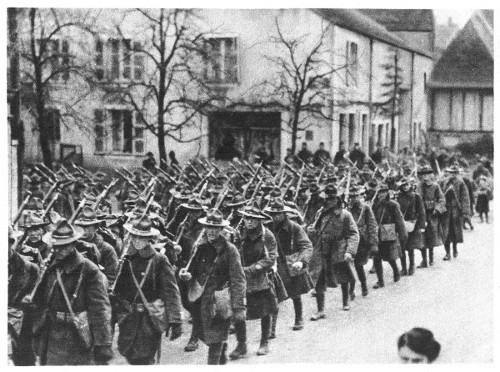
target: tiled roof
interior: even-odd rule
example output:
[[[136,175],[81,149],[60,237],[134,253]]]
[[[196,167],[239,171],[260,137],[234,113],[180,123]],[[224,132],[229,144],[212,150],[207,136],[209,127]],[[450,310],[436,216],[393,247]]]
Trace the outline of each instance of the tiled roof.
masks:
[[[434,31],[434,17],[432,9],[358,9],[363,13],[386,27],[388,31],[411,31],[430,32]]]
[[[444,52],[434,67],[429,84],[430,88],[493,88],[493,72],[494,68],[493,51],[493,10],[478,10],[473,15]]]
[[[370,17],[364,14],[360,10],[352,9],[339,9],[330,8],[326,9],[311,9],[325,19],[329,20],[338,26],[387,43],[394,46],[421,54],[426,56],[432,59],[432,53],[414,45],[407,41],[388,31],[384,25],[380,24]]]

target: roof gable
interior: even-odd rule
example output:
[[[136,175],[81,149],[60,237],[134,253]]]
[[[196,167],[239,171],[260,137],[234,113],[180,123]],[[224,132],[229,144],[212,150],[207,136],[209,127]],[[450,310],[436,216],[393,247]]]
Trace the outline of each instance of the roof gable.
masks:
[[[359,9],[359,11],[373,19],[377,22],[385,26],[388,31],[407,31],[430,32],[434,32],[434,17],[432,9]]]
[[[488,21],[490,15],[481,11],[477,11],[471,18],[450,44],[436,64],[431,75],[430,87],[481,87],[488,88],[493,87],[493,73],[494,69],[493,50],[493,24]]]

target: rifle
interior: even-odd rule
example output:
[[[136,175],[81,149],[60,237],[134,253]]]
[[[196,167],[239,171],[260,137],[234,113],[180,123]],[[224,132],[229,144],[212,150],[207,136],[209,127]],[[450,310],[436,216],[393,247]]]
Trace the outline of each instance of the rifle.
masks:
[[[298,177],[300,177],[300,174],[288,164],[285,164],[286,168],[287,168],[292,172]]]
[[[55,181],[52,177],[52,176],[46,173],[40,168],[38,166],[34,165],[33,167],[35,171],[48,181],[51,183],[54,183]]]
[[[178,182],[172,178],[169,174],[159,167],[157,166],[154,168],[157,170],[166,177],[168,181],[176,184]]]
[[[254,181],[258,175],[259,172],[261,168],[263,163],[261,162],[254,173],[250,181],[245,185],[243,193],[243,197],[246,197],[246,192],[247,194],[248,189],[250,186]]]
[[[320,183],[322,177],[326,167],[326,165],[324,165],[321,170],[319,175],[317,179],[317,182]]]
[[[114,169],[115,172],[123,179],[133,188],[137,190],[137,186],[134,184],[132,180],[131,180],[126,176],[119,171],[120,170]]]
[[[293,198],[293,202],[295,203],[298,197],[300,190],[301,185],[303,180],[303,176],[305,168],[305,163],[303,163],[303,167],[302,165],[300,176],[298,182],[297,181],[297,186],[294,197]]]
[[[351,182],[351,170],[349,170],[349,172],[346,185],[345,194],[345,202],[347,206],[349,202],[349,190]]]
[[[109,291],[110,295],[113,295],[120,275],[122,271],[125,260],[125,256],[126,256],[130,248],[130,239],[129,241],[130,232],[128,232],[125,236],[123,241],[127,243],[123,250],[119,260],[119,264],[117,272],[115,279],[109,288]],[[148,202],[145,209],[139,218],[140,219],[144,218],[147,214],[153,200],[153,198],[151,198]],[[131,217],[129,217],[126,223],[130,220]]]
[[[78,205],[74,212],[70,218],[68,222],[69,224],[73,224],[73,223],[76,219],[78,215],[85,205],[86,201],[86,198],[83,198]]]
[[[111,189],[118,181],[118,179],[115,179],[110,182],[110,183],[99,195],[97,199],[92,208],[95,212],[103,201],[105,200],[109,193]]]
[[[194,165],[190,163],[188,166],[191,167],[191,168],[200,179],[203,177],[201,175]]]
[[[202,179],[193,189],[193,193],[195,193],[199,188],[203,186],[203,185],[210,177],[215,171],[215,169],[211,169]]]
[[[229,164],[238,174],[238,175],[246,181],[247,181],[247,179],[239,169],[231,162]]]
[[[222,173],[221,169],[215,164],[212,162],[207,160],[208,163],[214,167],[217,171],[217,172]]]
[[[40,163],[39,166],[43,168],[44,172],[48,172],[46,173],[49,174],[54,181],[57,181],[58,179],[57,175],[49,168],[43,163]]]
[[[20,218],[30,199],[32,193],[28,191],[27,194],[26,198],[24,199],[17,212],[14,218],[12,223],[12,227],[14,227],[17,223]]]
[[[129,177],[133,178],[134,176],[134,174],[129,171],[129,170],[124,167],[121,167],[124,172],[125,170],[125,172],[128,176]]]

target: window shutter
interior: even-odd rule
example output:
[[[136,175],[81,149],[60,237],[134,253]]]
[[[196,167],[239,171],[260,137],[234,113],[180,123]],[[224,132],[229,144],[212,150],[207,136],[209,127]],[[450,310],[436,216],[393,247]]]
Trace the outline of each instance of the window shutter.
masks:
[[[94,110],[95,132],[95,151],[98,152],[104,152],[105,150],[105,136],[106,134],[104,128],[104,119],[103,110],[97,109]]]
[[[69,44],[68,40],[63,40],[62,43],[62,65],[64,69],[63,73],[62,78],[66,83],[69,78],[70,76],[70,69],[69,71],[70,65]]]
[[[95,44],[95,72],[97,80],[103,80],[104,78],[104,52],[103,43],[101,39],[97,38]]]
[[[131,51],[131,40],[129,39],[123,39],[122,49],[123,51],[123,78],[127,80],[131,80]]]
[[[144,62],[145,58],[143,54],[141,53],[142,49],[140,42],[135,41],[133,45],[134,45],[133,49],[134,53],[133,62],[134,67],[133,78],[136,81],[141,81],[143,80],[144,70]]]
[[[119,40],[115,39],[111,39],[110,41],[111,47],[111,77],[114,81],[114,79],[119,79],[120,77],[120,45]]]

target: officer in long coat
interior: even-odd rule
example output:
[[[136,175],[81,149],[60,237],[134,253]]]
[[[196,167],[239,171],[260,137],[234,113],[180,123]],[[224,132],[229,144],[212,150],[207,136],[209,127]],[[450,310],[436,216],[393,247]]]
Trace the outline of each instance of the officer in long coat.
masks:
[[[160,350],[162,333],[165,332],[167,337],[171,329],[170,339],[174,340],[182,334],[181,305],[179,290],[176,282],[174,269],[165,255],[152,248],[150,240],[159,235],[159,231],[152,227],[152,223],[148,216],[143,216],[124,226],[131,236],[130,243],[121,273],[116,280],[115,293],[119,299],[124,301],[124,309],[131,309],[128,311],[118,312],[119,335],[118,346],[120,353],[125,356],[128,362],[133,365],[140,365],[155,364],[154,356]],[[153,314],[146,306],[162,309]]]
[[[450,252],[450,243],[453,247],[453,257],[458,257],[457,243],[463,243],[463,219],[470,214],[470,206],[469,193],[467,187],[459,175],[460,169],[455,165],[447,169],[449,176],[441,182],[441,188],[445,197],[446,203],[446,211],[442,216],[441,224],[442,223],[446,254],[443,260],[447,261],[451,259]]]
[[[426,219],[426,224],[424,238],[424,246],[421,250],[422,256],[422,261],[418,268],[425,268],[434,264],[434,248],[443,244],[442,231],[440,223],[440,215],[446,212],[446,203],[444,195],[438,184],[432,179],[434,171],[430,166],[424,166],[418,170],[417,174],[420,180],[417,186],[417,192],[422,198],[425,209]]]
[[[113,354],[111,347],[111,308],[108,295],[106,279],[95,264],[81,255],[76,249],[74,243],[83,233],[75,230],[66,220],[62,220],[56,226],[55,230],[50,234],[44,236],[44,241],[54,248],[54,260],[45,274],[33,298],[34,304],[38,306],[41,312],[34,327],[34,332],[38,342],[38,353],[41,365],[86,365],[92,363],[92,354],[96,363],[105,364],[112,358]],[[88,322],[79,333],[72,322],[73,314],[83,319],[83,323]]]
[[[37,265],[26,260],[18,253],[13,250],[12,246],[22,233],[14,230],[9,227],[8,258],[8,304],[9,310],[8,314],[9,324],[8,331],[11,339],[12,351],[11,357],[15,366],[34,366],[36,362],[36,356],[33,349],[32,340],[33,309],[26,303],[25,298],[29,296],[34,287],[38,277],[39,269]]]
[[[278,308],[278,302],[270,276],[271,271],[277,257],[277,247],[275,238],[269,229],[263,226],[262,222],[271,218],[265,215],[256,204],[249,206],[239,213],[244,217],[244,224],[241,235],[241,245],[240,254],[247,284],[246,288],[247,320],[261,319],[261,336],[260,345],[257,355],[265,355],[269,353],[268,339],[271,327],[271,318]],[[247,354],[246,322],[235,322],[235,329],[238,342],[236,349],[230,355],[230,359],[237,359]]]
[[[312,244],[303,228],[295,222],[290,220],[286,213],[294,213],[293,210],[285,205],[283,199],[274,199],[264,211],[266,213],[271,215],[273,219],[271,230],[276,238],[278,251],[278,272],[289,295],[293,302],[295,314],[295,323],[292,330],[300,330],[304,328],[303,317],[303,308],[301,295],[309,292],[313,287],[313,283],[308,271],[308,267],[312,253]],[[287,256],[295,260],[293,263],[287,264]]]
[[[413,225],[413,231],[408,231],[408,238],[405,245],[402,248],[402,253],[401,260],[402,266],[401,275],[405,276],[414,274],[415,265],[414,262],[414,249],[422,249],[424,246],[424,236],[426,219],[425,208],[421,196],[413,190],[412,179],[404,178],[399,183],[399,191],[397,199],[401,211],[403,215],[403,219],[408,223]],[[406,252],[408,252],[409,260],[409,266],[407,266],[406,256]]]
[[[75,226],[80,226],[83,230],[82,240],[90,244],[95,245],[99,253],[99,265],[103,266],[103,271],[110,284],[114,281],[116,277],[118,268],[118,257],[116,251],[116,249],[109,244],[105,242],[98,230],[98,226],[106,223],[102,220],[98,220],[95,211],[90,207],[84,207],[79,217],[75,222]]]
[[[236,247],[223,236],[222,231],[229,223],[218,209],[210,209],[205,217],[198,220],[205,228],[201,240],[195,244],[192,254],[192,264],[182,269],[179,273],[179,279],[189,283],[189,300],[193,302],[192,307],[193,327],[197,327],[199,331],[198,337],[208,345],[208,364],[215,365],[226,363],[227,340],[231,319],[231,311],[234,322],[243,321],[246,317],[245,301],[246,289],[246,282],[240,256]]]
[[[360,186],[353,186],[349,191],[349,209],[357,225],[359,235],[360,239],[356,255],[354,259],[354,264],[358,278],[361,283],[362,293],[363,296],[367,296],[368,292],[364,267],[367,264],[369,255],[378,252],[378,231],[377,222],[370,206],[363,200],[364,192],[364,187]],[[354,292],[354,284],[353,282],[350,291],[351,300],[355,297]]]
[[[342,198],[337,194],[337,190],[333,184],[325,187],[325,204],[323,209],[319,211],[315,224],[308,229],[311,240],[315,243],[310,268],[311,275],[316,284],[315,288],[318,310],[316,314],[312,316],[310,320],[317,320],[327,317],[324,313],[325,299],[325,294],[327,287],[333,287],[333,283],[341,284],[343,307],[345,311],[349,310],[349,284],[355,280],[350,265],[356,254],[359,242],[359,236],[356,224],[350,212],[342,208]]]
[[[396,260],[401,257],[401,248],[405,243],[408,236],[406,230],[402,214],[397,203],[389,198],[389,187],[384,183],[380,184],[377,196],[372,208],[379,228],[379,243],[378,252],[374,257],[374,263],[378,281],[374,287],[374,290],[385,286],[383,271],[382,260],[389,262],[393,272],[395,282],[400,281],[400,274]]]

